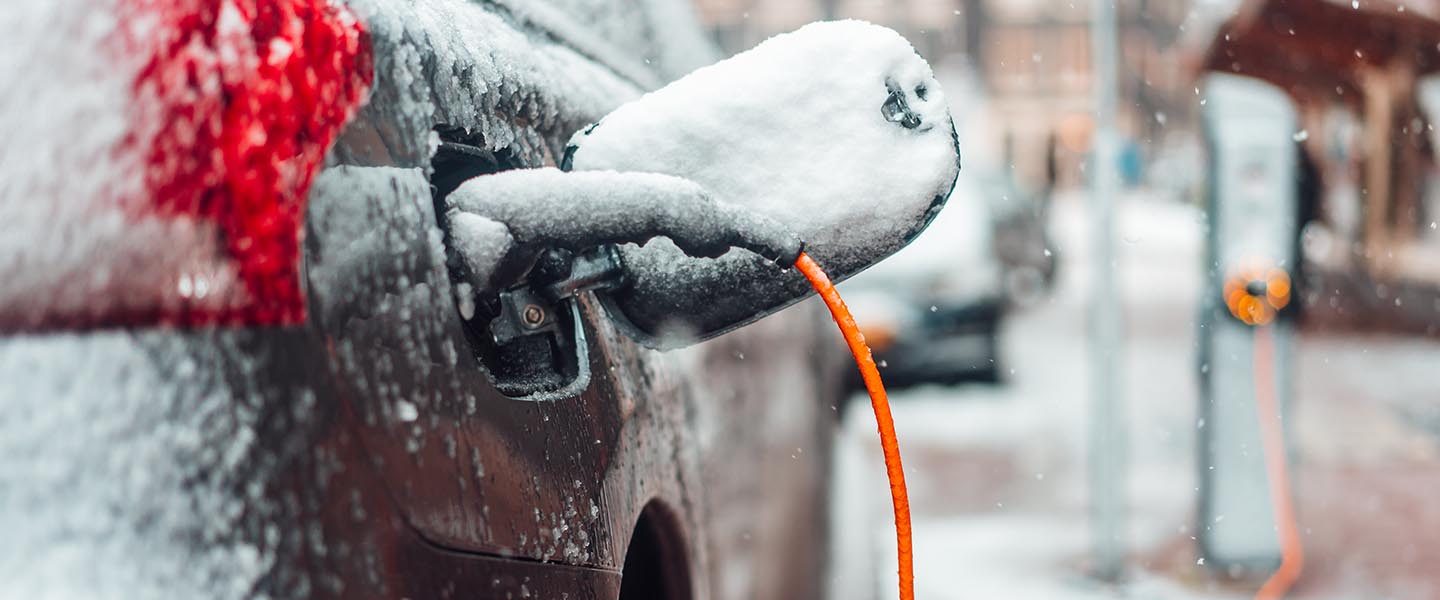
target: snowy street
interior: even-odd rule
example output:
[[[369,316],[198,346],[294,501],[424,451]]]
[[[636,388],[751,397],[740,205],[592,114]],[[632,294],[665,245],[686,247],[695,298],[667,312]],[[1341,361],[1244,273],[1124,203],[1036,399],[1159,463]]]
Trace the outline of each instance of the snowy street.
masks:
[[[893,401],[915,516],[917,596],[934,598],[1250,598],[1259,580],[1230,581],[1204,568],[1195,544],[1197,393],[1194,324],[1202,271],[1200,213],[1193,208],[1134,194],[1122,204],[1118,247],[1125,314],[1124,358],[1121,367],[1128,417],[1128,578],[1120,586],[1108,587],[1086,577],[1090,549],[1085,441],[1089,386],[1084,316],[1091,268],[1081,194],[1057,199],[1051,222],[1061,259],[1059,282],[1051,299],[1011,314],[1002,332],[1004,384],[997,386],[928,387],[894,394]],[[1440,511],[1425,491],[1440,489],[1440,411],[1428,372],[1440,359],[1440,345],[1412,340],[1327,333],[1299,337],[1296,496],[1308,561],[1295,598],[1433,598],[1440,590],[1440,540],[1426,533],[1440,528]],[[835,600],[885,596],[893,587],[893,528],[868,401],[856,396],[848,408],[839,450],[835,524],[843,550],[831,584]],[[867,535],[869,557],[855,549]]]

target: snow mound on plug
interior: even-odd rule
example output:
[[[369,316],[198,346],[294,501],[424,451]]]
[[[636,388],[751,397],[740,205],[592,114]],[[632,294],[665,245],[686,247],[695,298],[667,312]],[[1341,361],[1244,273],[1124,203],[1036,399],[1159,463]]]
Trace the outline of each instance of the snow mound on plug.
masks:
[[[861,21],[816,23],[768,40],[747,52],[702,69],[615,110],[596,125],[574,136],[562,162],[571,169],[655,172],[697,181],[714,200],[743,208],[787,226],[804,241],[806,250],[839,282],[902,248],[937,214],[959,171],[959,150],[945,98],[927,63],[896,32]],[[717,259],[689,258],[666,239],[620,247],[631,285],[613,291],[606,304],[628,333],[652,347],[675,347],[723,333],[773,313],[814,293],[805,279],[793,270],[785,271],[749,251],[735,250]]]
[[[917,226],[927,221],[937,198],[946,195],[959,169],[955,138],[944,95],[928,64],[895,31],[860,21],[818,22],[768,40],[753,49],[697,71],[610,113],[598,125],[572,138],[571,169],[641,171],[677,175],[700,183],[716,200],[748,208],[793,227],[819,261],[839,254],[884,255],[894,251]],[[913,129],[886,119],[882,110],[892,90],[898,90],[921,123]]]
[[[451,232],[456,248],[468,267],[475,276],[475,282],[486,283],[498,268],[506,254],[513,246],[514,240],[509,230],[504,224],[481,215],[460,211],[456,211],[450,215]]]

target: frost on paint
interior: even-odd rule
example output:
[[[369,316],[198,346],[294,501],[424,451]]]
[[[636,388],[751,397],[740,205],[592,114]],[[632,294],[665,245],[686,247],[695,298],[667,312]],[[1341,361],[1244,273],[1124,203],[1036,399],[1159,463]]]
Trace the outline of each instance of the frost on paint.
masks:
[[[0,377],[7,385],[0,422],[0,529],[6,532],[0,548],[0,596],[18,598],[248,598],[280,550],[277,538],[266,539],[262,518],[278,525],[285,523],[284,507],[257,504],[260,482],[275,469],[280,452],[256,444],[262,416],[272,412],[261,407],[256,382],[232,387],[223,377],[225,366],[253,375],[236,338],[218,339],[200,356],[189,340],[140,334],[100,334],[88,339],[60,336],[0,345]],[[271,389],[264,393],[309,408],[296,394]]]
[[[325,26],[284,30],[307,32],[304,43],[266,39],[245,21],[249,0],[171,4],[132,0],[57,0],[6,10],[0,18],[16,49],[0,57],[0,135],[0,281],[0,327],[8,330],[136,323],[298,323],[301,319],[298,241],[304,215],[304,192],[331,139],[362,94],[357,83],[371,75],[383,81],[361,113],[373,130],[348,132],[358,141],[332,154],[332,161],[424,167],[430,158],[431,127],[440,122],[471,132],[491,149],[511,149],[527,164],[540,165],[573,131],[639,91],[584,56],[471,3],[457,0],[423,2],[291,0],[275,6],[320,8]],[[332,33],[342,38],[321,61],[350,77],[338,83],[321,74],[317,91],[269,72]],[[364,40],[359,23],[370,29],[376,64],[344,60],[347,48]],[[284,188],[281,203],[229,202],[237,197],[254,200],[256,181]],[[285,306],[240,316],[245,307],[278,299]],[[231,127],[239,106],[253,109],[255,119]],[[201,148],[218,126],[226,148]],[[307,129],[296,141],[280,138],[293,127]],[[209,16],[190,19],[180,11],[193,9]],[[343,102],[327,103],[325,95],[340,92]],[[277,263],[284,277],[265,278]],[[179,22],[203,31],[176,31]],[[299,90],[267,97],[262,91]],[[192,83],[183,74],[186,68],[198,74]],[[283,118],[301,112],[307,119]]]
[[[795,231],[817,261],[840,280],[899,249],[933,218],[951,189],[959,168],[957,141],[945,97],[929,66],[902,37],[887,28],[856,21],[817,23],[771,39],[742,54],[704,68],[620,108],[572,139],[567,155],[571,169],[655,172],[694,180],[715,199],[775,220]],[[696,325],[703,332],[718,324],[740,324],[759,306],[770,310],[808,294],[808,284],[796,273],[783,273],[752,254],[735,251],[715,261],[687,258],[672,244],[662,240],[622,250],[627,267],[639,273],[615,303],[638,329],[653,332],[679,325]],[[702,286],[716,293],[704,298],[690,292]],[[675,313],[693,316],[689,323],[674,323]]]
[[[0,135],[0,254],[0,310],[17,311],[42,297],[66,310],[78,310],[109,286],[109,273],[91,268],[96,256],[133,254],[124,236],[129,231],[120,207],[96,201],[102,197],[131,195],[142,188],[141,161],[139,156],[112,156],[110,152],[126,134],[129,116],[125,106],[114,99],[128,96],[130,83],[141,66],[138,57],[117,56],[107,65],[93,59],[104,54],[105,39],[117,28],[113,1],[58,0],[53,2],[17,3],[0,12],[0,23],[10,39],[8,50],[0,54]],[[84,290],[79,295],[58,293],[67,288]],[[178,244],[195,236],[181,236]]]
[[[332,151],[309,193],[304,255],[311,315],[304,327],[213,330],[55,331],[0,340],[0,532],[0,596],[51,598],[210,598],[398,595],[392,588],[340,589],[341,581],[379,582],[376,538],[396,521],[340,483],[345,448],[321,446],[342,402],[351,402],[372,426],[390,419],[408,426],[403,441],[427,450],[444,446],[433,432],[439,396],[475,420],[478,390],[487,389],[459,328],[427,177],[436,122],[468,130],[492,149],[509,149],[525,166],[538,166],[576,130],[641,90],[568,47],[467,0],[354,0],[346,3],[370,29],[376,63],[374,93]],[[118,27],[114,0],[56,0],[17,4],[0,12],[11,47],[0,57],[0,206],[0,309],[25,311],[42,301],[71,311],[116,304],[115,285],[212,300],[228,276],[223,268],[204,278],[181,278],[190,261],[224,245],[211,228],[131,222],[112,197],[136,197],[145,186],[143,156],[115,155],[136,117],[122,101],[143,65],[108,46]],[[481,548],[538,560],[568,540],[520,548],[514,533],[540,539],[537,523],[489,523],[471,513],[452,517]],[[439,453],[419,465],[398,465],[395,480],[453,481],[463,460]],[[583,555],[604,557],[613,569],[615,550],[592,541]],[[417,421],[405,423],[395,407],[414,399]],[[319,330],[335,334],[334,349],[317,343]],[[319,526],[319,509],[343,522]],[[376,448],[389,440],[366,429]],[[416,373],[424,377],[424,394],[417,393]],[[564,512],[539,500],[548,515]]]
[[[634,481],[624,462],[582,491],[557,493],[554,482],[515,481],[487,489],[518,451],[550,461],[550,448],[593,448],[595,424],[583,410],[541,413],[549,434],[506,439],[488,428],[515,403],[494,393],[473,357],[457,312],[427,178],[438,124],[456,128],[490,151],[507,151],[522,168],[559,160],[569,135],[640,93],[645,86],[485,2],[462,0],[351,0],[345,3],[369,29],[375,50],[375,90],[329,154],[309,193],[303,254],[311,313],[304,327],[64,333],[0,337],[0,515],[0,597],[210,598],[402,595],[386,585],[389,536],[423,534],[463,550],[619,570],[625,544],[604,534],[614,526],[605,491]],[[42,281],[46,301],[101,305],[115,298],[98,280],[137,283],[172,250],[221,240],[129,225],[92,201],[110,193],[126,196],[144,186],[141,162],[108,154],[124,138],[131,116],[120,103],[141,64],[95,62],[114,55],[103,41],[115,28],[112,0],[19,3],[0,14],[15,52],[0,53],[0,128],[0,272]],[[616,377],[620,398],[672,397],[628,414],[635,428],[668,432],[642,441],[641,465],[676,463],[674,480],[662,482],[714,543],[741,544],[742,529],[725,525],[751,518],[750,506],[723,501],[752,491],[725,452],[672,453],[698,437],[725,448],[760,421],[775,436],[819,438],[823,418],[775,400],[775,387],[800,398],[827,393],[817,380],[800,376],[817,361],[806,351],[815,332],[794,321],[766,323],[698,351],[706,359],[635,351],[636,376]],[[820,477],[816,460],[755,447],[755,461],[791,478]],[[473,499],[407,513],[419,481]],[[173,281],[175,293],[214,297],[217,276]],[[535,520],[499,518],[501,503],[518,499],[537,508]],[[695,376],[701,367],[741,387],[735,395]],[[595,319],[594,334],[609,348],[623,348],[605,320]],[[0,282],[0,306],[24,306],[13,293],[19,278]],[[394,458],[354,469],[361,446]],[[595,473],[558,455],[551,464],[576,471],[563,485]],[[766,508],[789,502],[793,512],[808,508],[803,499],[775,498]],[[521,583],[506,583],[493,594],[521,596]],[[741,598],[749,578],[725,579]],[[748,360],[726,362],[742,345]],[[715,407],[692,423],[697,407]]]
[[[354,0],[348,3],[367,25],[376,41],[376,78],[389,83],[378,87],[363,115],[367,120],[398,126],[370,132],[382,140],[390,161],[402,166],[427,165],[432,152],[429,136],[434,124],[444,124],[473,134],[488,151],[510,149],[525,166],[540,166],[546,155],[559,153],[555,142],[642,91],[633,83],[617,78],[614,72],[563,44],[552,42],[543,29],[527,30],[532,24],[517,17],[520,23],[464,0],[433,0],[419,3],[405,0]],[[349,147],[336,153],[343,163],[370,164],[375,160]]]
[[[0,330],[28,330],[48,326],[88,327],[145,324],[296,324],[304,319],[298,248],[306,192],[329,147],[363,97],[372,77],[368,35],[347,8],[321,0],[268,0],[262,11],[250,0],[203,3],[158,3],[125,0],[95,8],[63,6],[20,10],[8,31],[36,37],[34,48],[0,68],[9,85],[0,106],[0,136],[6,140],[5,191],[0,197],[0,234],[7,259],[0,266]]]

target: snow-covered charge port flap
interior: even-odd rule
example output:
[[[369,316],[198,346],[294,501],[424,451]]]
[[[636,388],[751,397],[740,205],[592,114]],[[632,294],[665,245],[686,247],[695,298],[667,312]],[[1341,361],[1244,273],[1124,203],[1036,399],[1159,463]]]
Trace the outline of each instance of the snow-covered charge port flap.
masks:
[[[790,227],[805,243],[805,251],[839,281],[897,251],[922,231],[947,199],[960,168],[958,143],[947,100],[929,65],[902,36],[889,29],[860,21],[818,22],[770,39],[748,51],[697,71],[619,108],[573,138],[565,160],[569,169],[655,172],[681,177],[699,183],[715,200],[741,207]],[[642,340],[660,347],[679,345],[723,333],[808,296],[810,287],[798,273],[780,269],[747,252],[733,251],[717,260],[687,258],[672,245],[660,240],[621,249],[631,286],[612,295],[608,303]]]
[[[120,326],[233,324],[286,325],[305,321],[300,266],[305,197],[330,145],[362,101],[374,77],[369,42],[363,26],[347,8],[329,0],[56,0],[11,6],[0,19],[15,51],[0,59],[0,75],[9,83],[0,94],[0,273],[0,332]]]

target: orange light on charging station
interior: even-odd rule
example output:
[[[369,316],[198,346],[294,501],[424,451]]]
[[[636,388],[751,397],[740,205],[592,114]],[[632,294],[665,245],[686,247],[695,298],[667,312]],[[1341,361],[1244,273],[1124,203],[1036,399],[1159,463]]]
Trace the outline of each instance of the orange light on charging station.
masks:
[[[1225,281],[1222,292],[1226,305],[1232,316],[1249,325],[1264,325],[1273,322],[1278,311],[1290,303],[1292,287],[1288,273],[1278,267],[1264,268],[1253,264],[1242,268]],[[1253,288],[1263,286],[1263,291],[1258,291]]]

